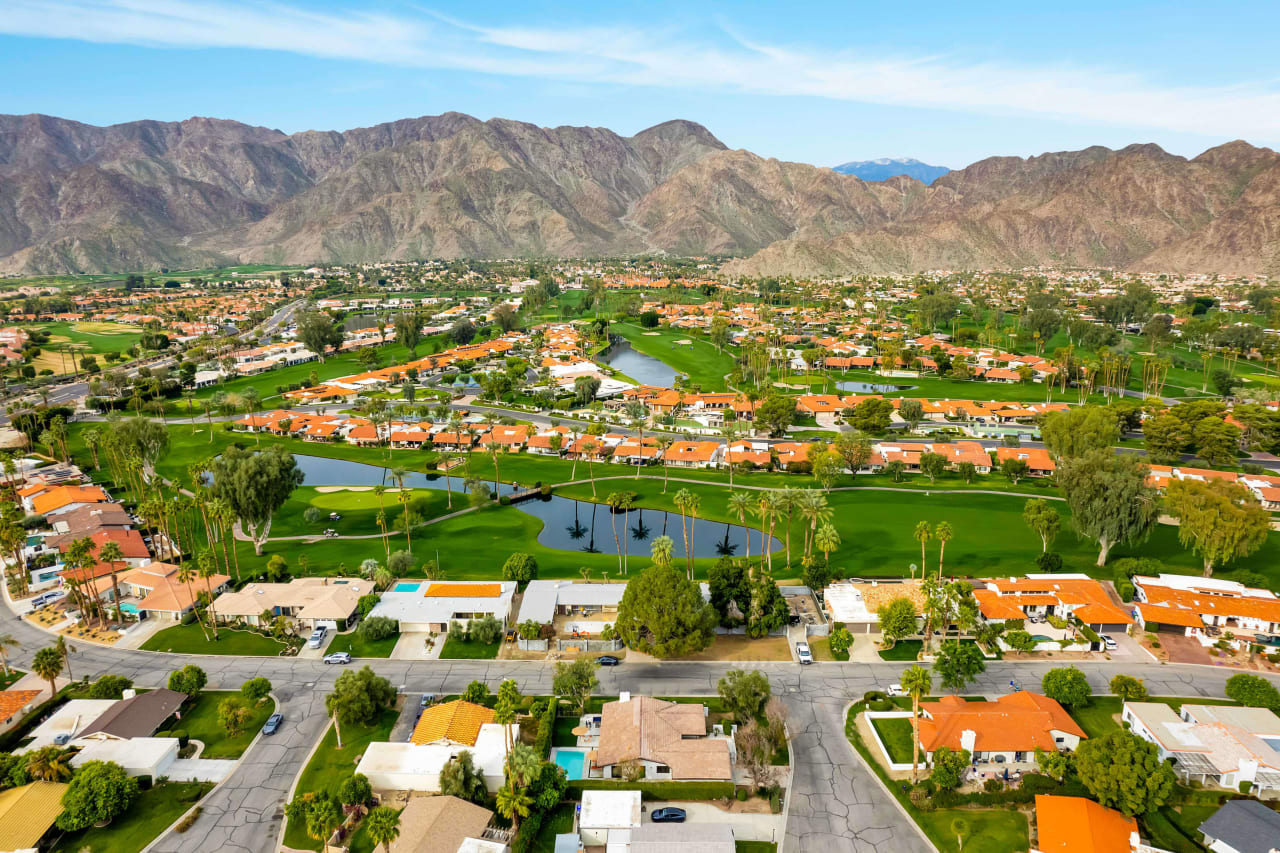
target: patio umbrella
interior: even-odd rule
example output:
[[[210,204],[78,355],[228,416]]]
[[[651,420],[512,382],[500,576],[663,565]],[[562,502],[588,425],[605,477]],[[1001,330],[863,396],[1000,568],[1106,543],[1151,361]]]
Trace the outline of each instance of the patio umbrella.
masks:
[[[588,727],[579,725],[573,728],[570,732],[575,736],[582,736],[587,735],[589,731]]]

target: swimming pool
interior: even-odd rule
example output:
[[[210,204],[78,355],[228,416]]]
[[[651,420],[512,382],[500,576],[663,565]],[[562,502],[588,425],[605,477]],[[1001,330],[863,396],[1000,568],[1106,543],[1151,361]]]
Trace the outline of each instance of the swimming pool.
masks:
[[[1033,634],[1032,638],[1036,643],[1051,642],[1056,638],[1041,634]]]
[[[419,589],[421,584],[417,582],[400,582],[393,587],[393,591],[399,593],[410,593],[415,592]]]
[[[578,750],[555,749],[553,756],[555,763],[566,770],[566,775],[569,780],[583,779],[586,752]]]

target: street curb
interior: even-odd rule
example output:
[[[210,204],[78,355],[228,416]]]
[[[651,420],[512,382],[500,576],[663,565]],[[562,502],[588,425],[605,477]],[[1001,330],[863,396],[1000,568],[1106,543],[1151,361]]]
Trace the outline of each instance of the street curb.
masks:
[[[300,770],[294,777],[284,799],[285,805],[294,798],[299,780],[302,773],[318,751],[333,723],[332,719],[330,718],[306,756]],[[276,840],[275,849],[279,850],[285,848],[284,841],[288,825],[287,815],[282,813],[281,826]]]
[[[794,750],[790,746],[792,739],[789,725],[784,724],[784,728],[788,741],[788,781],[786,791],[784,819],[783,826],[783,835],[776,843],[776,853],[783,853],[788,833],[787,832],[792,804],[791,796],[795,778],[795,759]]]

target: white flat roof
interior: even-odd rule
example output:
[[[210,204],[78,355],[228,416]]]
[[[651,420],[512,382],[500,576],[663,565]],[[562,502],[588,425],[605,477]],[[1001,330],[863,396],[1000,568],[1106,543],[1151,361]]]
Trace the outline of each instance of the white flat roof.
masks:
[[[579,826],[589,829],[629,829],[641,824],[641,791],[585,790],[582,799]]]
[[[77,745],[82,747],[80,752],[72,758],[72,764],[77,767],[88,761],[96,760],[114,762],[127,769],[150,769],[156,767],[170,754],[177,756],[179,741],[174,738],[139,737],[126,740],[111,739],[78,741]]]
[[[627,584],[579,583],[567,580],[533,580],[527,586],[523,595],[517,622],[531,620],[544,624],[551,623],[557,606],[619,606]]]
[[[430,775],[439,773],[445,764],[460,752],[470,751],[477,771],[486,776],[502,776],[506,754],[502,725],[489,723],[482,726],[475,745],[417,744],[402,742],[372,742],[365,750],[356,771],[368,775],[381,773]],[[512,723],[511,728],[515,740],[519,740],[519,726]]]
[[[53,744],[57,735],[66,734],[74,737],[77,733],[85,730],[100,716],[120,700],[110,699],[74,699],[59,707],[53,715],[34,729],[31,734],[34,739],[27,745],[17,748],[13,752],[26,752]]]
[[[440,582],[424,581],[412,591],[397,592],[394,585],[382,594],[381,600],[371,612],[370,616],[384,616],[402,622],[419,622],[448,623],[455,613],[468,612],[492,613],[501,617],[508,615],[517,584],[511,581],[478,583],[471,585],[476,587],[495,586],[501,588],[497,596],[424,596],[425,587],[429,585],[465,587],[470,584],[455,582]]]

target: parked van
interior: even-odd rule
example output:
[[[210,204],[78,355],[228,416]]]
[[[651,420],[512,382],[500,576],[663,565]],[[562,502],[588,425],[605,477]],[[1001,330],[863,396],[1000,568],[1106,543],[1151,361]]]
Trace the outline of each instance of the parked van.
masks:
[[[52,590],[39,594],[32,599],[32,604],[34,609],[38,609],[60,600],[66,597],[66,592],[59,590]]]

